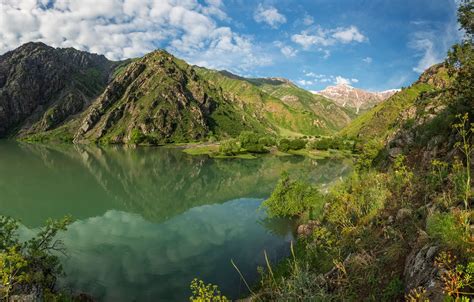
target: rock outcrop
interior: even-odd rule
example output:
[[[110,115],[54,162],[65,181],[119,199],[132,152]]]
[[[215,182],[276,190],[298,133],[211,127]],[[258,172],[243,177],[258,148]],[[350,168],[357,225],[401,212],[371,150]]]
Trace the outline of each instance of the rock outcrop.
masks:
[[[408,256],[406,260],[404,273],[405,287],[406,292],[409,292],[410,290],[422,287],[426,290],[426,295],[429,299],[429,301],[438,302],[443,301],[442,283],[439,277],[438,268],[434,265],[435,258],[439,251],[439,247],[432,244],[425,244],[422,248],[413,250]]]
[[[41,43],[28,43],[14,50],[6,53],[0,57],[0,137],[17,135],[22,136],[30,133],[46,131],[58,126],[70,117],[80,112],[103,90],[116,63],[109,61],[103,56],[80,51],[71,48],[67,49],[56,49]]]

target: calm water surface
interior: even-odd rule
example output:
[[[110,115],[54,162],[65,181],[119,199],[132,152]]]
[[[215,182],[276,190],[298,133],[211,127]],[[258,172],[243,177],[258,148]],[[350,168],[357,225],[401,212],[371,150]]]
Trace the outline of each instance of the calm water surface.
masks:
[[[250,283],[257,278],[256,267],[264,264],[263,251],[267,251],[273,262],[288,254],[290,242],[293,238],[290,221],[269,219],[259,207],[263,199],[268,197],[278,180],[280,173],[285,170],[298,177],[303,177],[315,183],[325,185],[346,175],[350,169],[350,160],[332,160],[318,161],[300,157],[279,157],[267,156],[254,160],[215,160],[204,157],[189,156],[175,149],[161,148],[125,148],[115,147],[101,148],[89,146],[46,146],[0,141],[0,214],[14,217],[21,220],[24,232],[33,232],[49,218],[58,218],[71,214],[75,220],[67,232],[61,236],[68,250],[68,257],[62,259],[66,275],[61,286],[90,294],[100,301],[186,301],[190,294],[188,288],[191,280],[196,277],[218,285],[224,293],[234,298],[247,293],[230,261],[232,258]]]

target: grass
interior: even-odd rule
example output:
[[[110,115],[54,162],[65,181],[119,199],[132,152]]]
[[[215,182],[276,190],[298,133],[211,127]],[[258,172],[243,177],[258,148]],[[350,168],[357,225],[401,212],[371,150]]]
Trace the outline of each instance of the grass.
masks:
[[[372,138],[384,139],[399,127],[396,122],[402,112],[409,107],[414,104],[416,99],[424,92],[432,91],[433,87],[431,85],[424,83],[418,83],[397,93],[384,102],[381,103],[357,118],[348,126],[343,129],[338,133],[342,136],[356,137],[365,141],[369,138],[374,139]]]

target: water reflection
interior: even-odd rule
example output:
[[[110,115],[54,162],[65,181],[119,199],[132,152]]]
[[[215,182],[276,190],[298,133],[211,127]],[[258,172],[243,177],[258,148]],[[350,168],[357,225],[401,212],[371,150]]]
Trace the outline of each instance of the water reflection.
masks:
[[[136,213],[151,221],[161,222],[196,206],[218,203],[241,197],[263,198],[269,195],[283,170],[287,170],[294,174],[308,176],[315,183],[328,183],[346,174],[351,164],[345,161],[317,161],[305,158],[293,157],[266,157],[255,160],[214,160],[203,157],[191,157],[175,149],[159,148],[147,148],[131,149],[116,147],[101,148],[92,146],[46,146],[8,142],[0,142],[0,209],[2,214],[19,218],[28,226],[39,226],[49,217],[59,218],[66,214],[71,214],[77,219],[103,215],[108,210],[112,209]]]
[[[64,241],[70,257],[63,259],[67,277],[62,282],[66,286],[92,294],[101,301],[187,301],[189,283],[195,277],[218,284],[225,293],[235,298],[246,292],[230,262],[233,258],[250,283],[256,278],[256,266],[264,264],[263,251],[267,250],[271,259],[276,260],[287,254],[289,242],[292,237],[291,224],[288,220],[268,219],[263,211],[258,211],[261,201],[271,193],[282,171],[286,170],[298,177],[305,177],[314,183],[327,184],[347,174],[350,169],[350,161],[332,160],[318,161],[300,157],[263,157],[256,160],[214,160],[204,157],[191,157],[175,149],[159,148],[146,148],[130,149],[118,147],[101,148],[92,146],[46,146],[0,141],[0,214],[19,218],[30,232],[42,224],[48,217],[59,218],[70,213],[76,220],[64,235]]]

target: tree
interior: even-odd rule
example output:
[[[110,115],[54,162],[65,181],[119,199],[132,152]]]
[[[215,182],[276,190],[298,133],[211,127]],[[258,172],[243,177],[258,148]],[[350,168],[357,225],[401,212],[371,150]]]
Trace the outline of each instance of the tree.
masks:
[[[58,257],[52,253],[56,252],[65,253],[65,249],[61,240],[57,239],[58,233],[66,230],[67,226],[72,222],[70,216],[60,220],[48,220],[45,226],[38,232],[36,236],[26,241],[20,241],[17,233],[19,226],[18,222],[11,218],[0,216],[0,279],[1,283],[0,292],[0,298],[7,300],[13,294],[21,294],[30,293],[34,291],[41,293],[54,291],[57,279],[62,273],[62,267]]]

